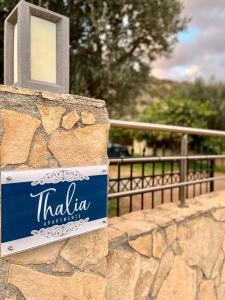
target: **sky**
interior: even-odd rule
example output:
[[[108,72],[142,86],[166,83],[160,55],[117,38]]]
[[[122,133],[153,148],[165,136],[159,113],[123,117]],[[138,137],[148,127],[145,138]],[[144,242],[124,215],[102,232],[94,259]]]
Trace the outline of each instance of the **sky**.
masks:
[[[152,69],[152,75],[164,79],[169,79],[181,81],[186,80],[193,81],[197,78],[202,77],[207,81],[212,79],[216,81],[225,81],[225,0],[183,0],[184,8],[183,14],[186,16],[191,18],[186,31],[178,34],[178,41],[169,59],[163,57],[154,62]]]

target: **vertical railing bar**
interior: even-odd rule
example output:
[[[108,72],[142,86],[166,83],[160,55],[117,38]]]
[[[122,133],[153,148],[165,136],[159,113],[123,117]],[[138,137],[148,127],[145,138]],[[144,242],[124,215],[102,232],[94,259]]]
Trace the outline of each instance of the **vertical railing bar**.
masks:
[[[119,161],[118,166],[118,182],[117,189],[119,193],[120,191],[120,185],[121,171],[121,165]],[[117,216],[121,215],[120,214],[120,197],[118,197],[117,200]]]
[[[133,163],[131,163],[130,166],[130,190],[134,189],[133,188]],[[130,198],[130,207],[129,211],[132,212],[133,206],[133,195],[131,195]]]
[[[206,159],[206,172],[205,170],[206,174],[206,178],[210,177],[209,176],[209,161],[210,160]],[[208,182],[206,182],[206,189],[205,190],[207,194],[208,191]]]
[[[185,159],[181,161],[180,166],[180,182],[184,182],[187,181],[187,159]],[[187,156],[188,154],[188,136],[189,135],[185,134],[182,136],[181,145],[181,155],[183,156]],[[180,205],[181,207],[185,207],[186,205],[186,188],[187,187],[184,186],[180,187]]]
[[[210,176],[209,175],[209,161],[210,160],[206,159],[206,177]],[[206,192],[207,194],[209,189],[208,188],[209,184],[207,182],[206,185]]]
[[[214,172],[215,174],[215,161],[216,160],[212,159],[210,161],[210,177],[214,177],[215,176]],[[215,189],[215,185],[214,181],[211,181],[210,184],[210,192],[213,192]]]
[[[145,169],[145,164],[143,161],[142,166],[142,188],[144,188],[144,183]],[[144,193],[142,193],[141,196],[141,210],[145,209],[144,208]]]
[[[164,185],[165,170],[165,163],[163,160],[162,165],[162,185]],[[164,201],[164,191],[162,188],[161,195],[161,202],[163,205]],[[163,151],[165,151],[164,149]]]
[[[193,172],[194,180],[196,180],[196,160],[194,160],[193,165]],[[196,184],[193,184],[193,198],[195,198],[196,194]]]
[[[154,188],[155,184],[155,162],[153,162],[152,165],[152,185]],[[155,194],[153,190],[152,195],[152,208],[156,207],[155,206]]]
[[[189,180],[189,172],[190,162],[191,161],[187,160],[187,178],[185,179]],[[186,191],[186,197],[188,200],[189,196],[189,186],[187,186]]]
[[[171,161],[171,171],[170,169],[171,173],[171,184],[173,184],[173,180],[174,170],[174,161]],[[171,188],[170,191],[170,202],[173,202],[173,188]]]
[[[203,160],[200,160],[200,179],[204,178],[203,177]],[[200,183],[200,196],[202,193],[202,183]]]

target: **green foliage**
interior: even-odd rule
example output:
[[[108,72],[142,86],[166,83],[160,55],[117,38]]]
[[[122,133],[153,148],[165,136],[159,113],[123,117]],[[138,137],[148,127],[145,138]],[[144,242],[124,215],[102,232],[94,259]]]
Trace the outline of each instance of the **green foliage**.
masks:
[[[198,102],[193,100],[189,98],[168,98],[168,99],[156,101],[145,113],[140,116],[140,121],[145,122],[165,124],[169,125],[182,126],[202,128],[207,128],[208,120],[217,113],[214,110],[210,109],[209,101],[205,100]],[[143,132],[137,133],[137,139],[146,139],[150,142],[165,141],[170,141],[170,144],[173,144],[173,142],[180,141],[180,135],[172,133],[157,133],[147,132],[141,131]],[[193,148],[200,144],[200,142],[205,139],[199,138],[194,137],[189,140]]]
[[[71,46],[70,53],[70,73],[71,93],[106,99],[111,115],[122,115],[124,111],[128,109],[129,105],[143,88],[148,81],[151,62],[161,55],[165,55],[171,51],[176,40],[177,33],[185,28],[186,18],[181,17],[182,5],[180,0],[159,0],[155,1],[143,0],[99,0],[95,1],[83,0],[33,0],[32,3],[41,5],[59,13],[66,15],[70,18],[70,42]],[[0,7],[1,22],[0,27],[0,68],[3,69],[3,21],[18,1],[0,0]],[[0,81],[3,82],[3,76],[1,72],[0,77]]]
[[[170,98],[163,101],[158,101],[153,104],[146,113],[143,114],[140,118],[141,121],[155,123],[168,124],[178,126],[185,126],[192,127],[207,128],[207,122],[209,117],[214,115],[216,112],[210,109],[209,105],[209,101],[204,100],[200,102],[194,101],[192,99],[182,98]]]
[[[118,144],[128,145],[132,145],[133,141],[133,136],[134,138],[135,131],[129,129],[113,128],[111,130],[110,128],[110,133],[109,138],[110,142]]]
[[[189,85],[185,88],[178,89],[173,93],[180,97],[186,97],[190,98],[194,101],[196,101],[197,105],[200,105],[203,100],[207,99],[209,103],[209,110],[213,110],[215,113],[210,116],[207,120],[206,128],[222,130],[225,130],[225,83],[216,83],[212,81],[208,83],[204,82],[202,79],[198,79],[193,85]]]

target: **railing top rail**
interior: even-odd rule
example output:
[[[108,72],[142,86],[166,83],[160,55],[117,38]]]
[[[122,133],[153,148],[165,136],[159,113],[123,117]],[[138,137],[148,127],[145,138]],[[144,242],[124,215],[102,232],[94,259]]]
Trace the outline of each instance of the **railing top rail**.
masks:
[[[178,126],[149,123],[140,122],[128,121],[115,120],[111,119],[110,122],[111,127],[116,128],[121,128],[138,129],[156,131],[160,131],[173,132],[187,134],[193,135],[208,136],[221,137],[225,137],[225,131],[214,130],[195,128]]]
[[[152,162],[171,161],[191,160],[202,160],[221,159],[225,159],[225,155],[190,155],[188,156],[164,156],[160,157],[156,156],[148,157],[141,157],[131,158],[127,157],[123,158],[112,158],[109,160],[111,164],[122,163],[137,163]]]

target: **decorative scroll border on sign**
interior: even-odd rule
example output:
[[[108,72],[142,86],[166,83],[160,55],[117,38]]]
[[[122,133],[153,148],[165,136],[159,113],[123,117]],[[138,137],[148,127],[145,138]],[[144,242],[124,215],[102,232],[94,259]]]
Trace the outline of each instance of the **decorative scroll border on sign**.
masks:
[[[43,236],[47,238],[60,237],[64,237],[71,233],[72,232],[77,231],[81,226],[89,221],[89,218],[84,218],[86,219],[81,219],[77,221],[75,221],[60,225],[55,225],[51,227],[46,228],[42,228],[39,230],[35,230],[31,231],[31,234],[35,236]]]
[[[52,173],[48,173],[43,177],[32,182],[31,184],[32,186],[41,185],[52,183],[67,182],[79,181],[88,180],[90,179],[89,176],[82,174],[78,171],[66,170],[60,170]]]

